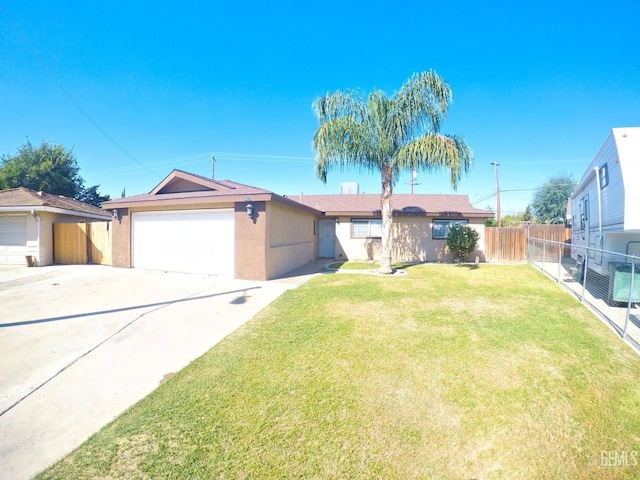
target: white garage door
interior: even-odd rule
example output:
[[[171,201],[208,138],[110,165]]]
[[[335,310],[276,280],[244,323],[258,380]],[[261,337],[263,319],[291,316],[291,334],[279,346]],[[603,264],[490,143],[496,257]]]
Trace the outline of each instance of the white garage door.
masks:
[[[234,212],[230,209],[213,210],[168,211],[158,212],[134,212],[132,218],[132,262],[134,267],[156,270],[229,276],[234,276]]]
[[[0,218],[0,264],[26,264],[25,256],[27,251],[27,215],[2,215]]]

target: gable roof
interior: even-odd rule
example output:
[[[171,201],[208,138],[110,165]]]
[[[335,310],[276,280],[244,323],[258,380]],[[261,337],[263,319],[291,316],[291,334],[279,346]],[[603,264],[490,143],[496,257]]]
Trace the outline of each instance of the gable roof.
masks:
[[[135,204],[168,202],[184,200],[192,200],[196,202],[203,199],[207,200],[236,201],[241,201],[248,197],[252,200],[260,200],[255,196],[273,195],[270,191],[226,180],[214,180],[175,169],[149,193],[131,196],[123,198],[110,200],[102,204],[103,208],[115,208]]]
[[[195,174],[175,169],[149,193],[152,195],[175,193],[181,193],[201,191],[209,192],[214,191],[219,191],[230,190],[234,188],[226,181],[218,181]]]
[[[41,211],[48,211],[103,220],[108,220],[112,217],[109,213],[97,207],[77,200],[59,195],[55,195],[44,192],[38,192],[22,187],[0,191],[0,212],[5,211],[24,211],[28,210]]]
[[[451,194],[394,194],[392,198],[393,215],[415,215],[453,217],[493,217],[493,212],[476,208],[471,206],[467,195]],[[355,214],[368,215],[381,215],[380,194],[339,194],[335,195],[303,195],[290,197],[303,204],[322,211],[327,215]]]
[[[203,205],[209,205],[213,203],[230,203],[250,201],[277,201],[295,208],[312,211],[317,214],[322,214],[311,207],[296,202],[267,190],[227,180],[215,180],[180,170],[175,169],[153,189],[150,193],[130,196],[125,198],[115,199],[102,203],[102,208],[111,209],[135,207],[160,206],[167,207],[198,204]]]

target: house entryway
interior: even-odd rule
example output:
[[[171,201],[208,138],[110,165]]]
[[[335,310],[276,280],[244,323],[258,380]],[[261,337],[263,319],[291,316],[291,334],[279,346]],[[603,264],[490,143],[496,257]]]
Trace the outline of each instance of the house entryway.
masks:
[[[335,231],[335,219],[324,219],[319,221],[319,249],[318,256],[321,258],[335,258],[335,242],[336,238]]]

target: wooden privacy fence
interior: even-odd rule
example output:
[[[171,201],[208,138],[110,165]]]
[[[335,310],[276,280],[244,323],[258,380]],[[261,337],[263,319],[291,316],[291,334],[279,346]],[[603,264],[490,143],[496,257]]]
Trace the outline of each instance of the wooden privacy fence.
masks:
[[[504,227],[500,228],[496,227],[485,227],[485,257],[488,262],[500,261],[511,262],[526,261],[526,249],[527,241],[526,230],[522,228],[518,228]]]
[[[54,264],[94,264],[111,265],[111,222],[97,222],[93,223],[53,223]]]
[[[527,260],[527,238],[538,238],[566,243],[571,239],[571,229],[567,228],[563,225],[526,225],[528,226],[514,228],[512,227],[485,227],[485,257],[488,262],[520,262]],[[545,252],[551,256],[560,254],[559,249],[563,247],[556,246],[556,252]]]

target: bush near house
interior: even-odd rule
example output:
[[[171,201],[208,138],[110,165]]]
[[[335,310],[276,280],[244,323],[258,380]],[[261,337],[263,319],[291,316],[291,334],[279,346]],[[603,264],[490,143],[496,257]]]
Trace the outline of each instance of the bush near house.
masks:
[[[446,239],[447,246],[449,250],[454,256],[455,260],[459,262],[465,261],[474,250],[479,239],[479,233],[473,228],[467,225],[460,224],[452,226],[447,234]]]

